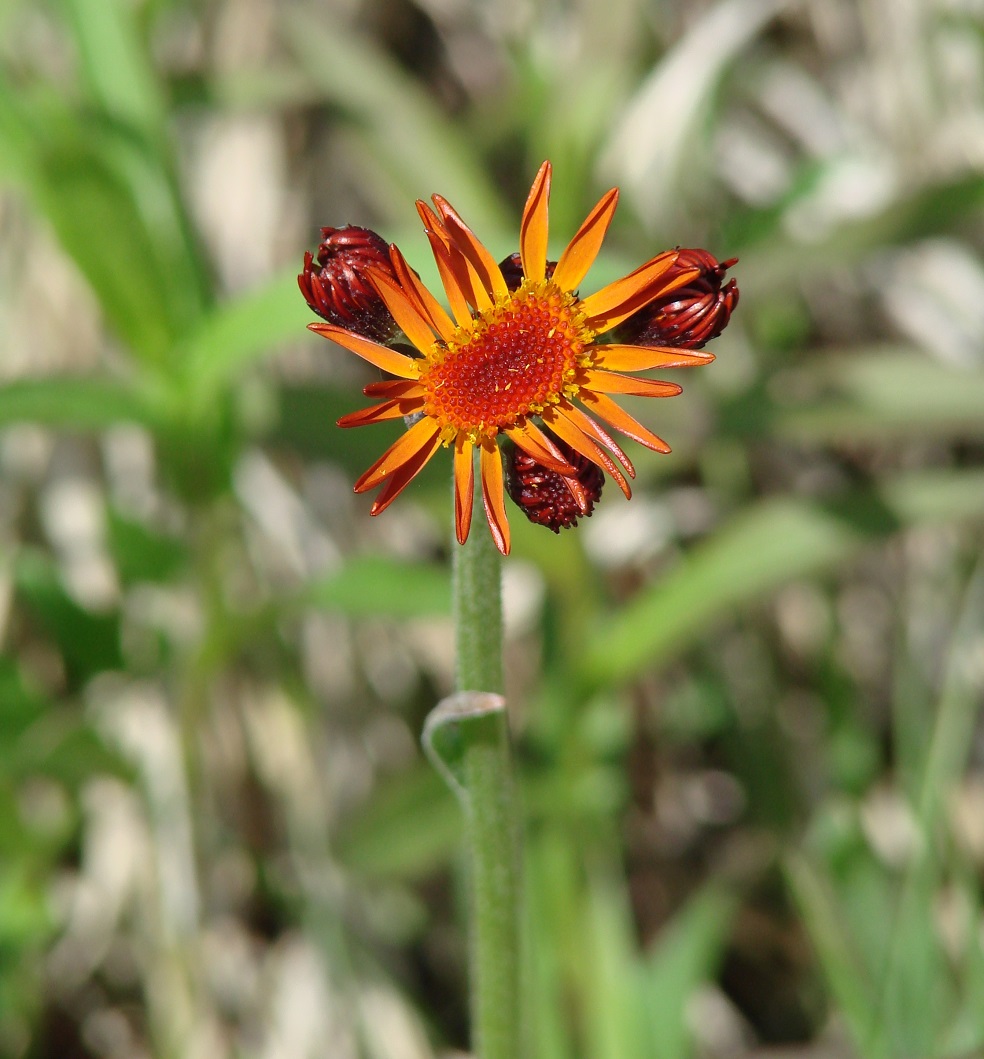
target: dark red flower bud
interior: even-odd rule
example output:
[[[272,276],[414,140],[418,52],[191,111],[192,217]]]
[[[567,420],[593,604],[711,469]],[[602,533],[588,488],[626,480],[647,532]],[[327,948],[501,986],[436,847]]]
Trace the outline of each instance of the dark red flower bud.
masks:
[[[298,285],[311,309],[330,323],[382,343],[388,342],[398,330],[397,324],[366,274],[368,269],[386,273],[395,279],[387,243],[374,231],[356,226],[346,226],[341,228],[324,227],[316,261],[310,252],[304,253],[304,271],[298,276]]]
[[[632,344],[699,349],[723,332],[739,299],[739,291],[734,278],[722,287],[726,271],[738,261],[735,257],[719,263],[706,249],[680,249],[674,271],[700,268],[700,274],[685,286],[677,289],[654,301],[625,321],[619,331],[619,340]]]
[[[520,254],[516,252],[503,259],[499,266],[508,288],[511,292],[517,290],[521,285],[525,277]],[[547,260],[546,265],[546,278],[550,280],[558,262]]]
[[[515,446],[510,447],[505,453],[507,490],[511,498],[531,522],[548,527],[557,534],[561,528],[575,527],[579,517],[589,517],[601,495],[604,482],[604,472],[560,439],[553,439],[561,455],[576,469],[576,477],[568,478],[540,464],[536,459]]]

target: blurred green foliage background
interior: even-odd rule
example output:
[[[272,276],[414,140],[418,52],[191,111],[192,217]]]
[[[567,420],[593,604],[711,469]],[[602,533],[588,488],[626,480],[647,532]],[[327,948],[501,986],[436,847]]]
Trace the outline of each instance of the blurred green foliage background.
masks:
[[[737,256],[741,303],[710,367],[683,374],[684,396],[632,408],[675,446],[672,456],[639,455],[637,496],[628,505],[611,486],[591,521],[557,537],[514,516],[514,554],[506,563],[507,661],[525,808],[530,1029],[535,1059],[962,1056],[984,1048],[984,566],[984,24],[976,0],[503,0],[2,0],[0,22],[0,1049],[2,1059],[427,1059],[467,1047],[466,965],[456,807],[417,748],[422,717],[450,687],[448,465],[440,459],[378,520],[350,485],[398,429],[335,430],[373,372],[303,329],[310,317],[293,279],[321,224],[366,223],[398,243],[426,280],[436,281],[412,202],[440,190],[501,257],[515,249],[520,206],[539,162],[553,159],[555,253],[606,187],[621,185],[622,201],[591,290],[674,244]]]

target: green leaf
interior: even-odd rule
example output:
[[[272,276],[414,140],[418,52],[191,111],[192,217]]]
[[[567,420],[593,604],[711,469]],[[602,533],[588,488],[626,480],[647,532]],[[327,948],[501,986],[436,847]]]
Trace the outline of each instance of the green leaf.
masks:
[[[349,116],[367,144],[373,163],[366,180],[379,180],[383,172],[390,182],[389,199],[397,189],[412,213],[413,201],[439,190],[449,198],[479,233],[486,233],[511,228],[494,185],[468,139],[461,134],[434,101],[382,51],[347,27],[326,19],[324,10],[314,16],[294,13],[286,22],[286,34],[300,64],[329,100]],[[438,177],[441,187],[433,186]]]
[[[301,601],[324,609],[337,611],[353,617],[380,615],[409,618],[427,615],[444,615],[450,613],[450,575],[446,568],[430,565],[409,563],[378,556],[366,556],[350,560],[340,571],[312,583],[303,593]]]
[[[845,930],[843,917],[832,894],[816,869],[801,853],[790,853],[785,864],[787,880],[799,907],[833,994],[863,1054],[871,1059],[883,1059],[886,1055],[886,1041],[872,984],[863,972],[861,959],[853,949],[852,940]]]
[[[157,533],[142,523],[124,517],[110,508],[107,527],[110,549],[120,576],[124,583],[143,582],[166,582],[188,563],[188,549],[180,539]]]
[[[155,151],[131,131],[97,114],[77,114],[53,96],[22,98],[0,82],[0,153],[39,213],[50,223],[59,241],[91,285],[108,320],[137,356],[171,369],[173,343],[191,330],[209,299],[203,265],[175,185]]]
[[[713,978],[722,957],[737,901],[716,885],[711,885],[698,892],[661,933],[645,962],[643,1003],[651,1027],[653,1046],[650,1054],[656,1059],[679,1059],[692,1051],[692,1034],[686,1018],[687,1004],[697,987]]]
[[[129,385],[102,378],[53,378],[16,380],[0,387],[0,425],[22,422],[32,422],[63,429],[100,430],[121,422],[135,422],[153,426],[156,418],[144,400]]]
[[[908,348],[887,347],[879,349],[853,349],[812,357],[806,366],[788,370],[772,380],[769,390],[756,390],[723,407],[720,420],[727,431],[741,436],[790,438],[800,441],[837,443],[847,440],[887,440],[895,437],[972,438],[984,435],[984,371],[949,367]],[[777,400],[770,394],[776,390],[802,396]]]
[[[699,639],[708,625],[739,606],[760,598],[794,578],[815,575],[847,561],[866,544],[882,540],[906,526],[984,516],[984,471],[930,472],[901,477],[880,487],[846,493],[829,503],[792,497],[770,498],[744,510],[681,561],[680,565],[659,581],[647,587],[596,634],[584,664],[589,677],[600,683],[628,680],[642,670],[662,664],[667,658]]]
[[[61,0],[73,32],[81,63],[80,67],[91,96],[105,112],[151,135],[158,135],[163,131],[165,110],[163,94],[137,30],[133,5],[117,0]]]
[[[257,360],[269,354],[286,341],[304,338],[306,324],[314,319],[297,286],[296,270],[292,269],[261,287],[219,306],[203,319],[181,354],[190,393],[200,400],[209,400],[215,389]]]
[[[461,813],[441,779],[428,764],[422,762],[419,767],[377,788],[365,808],[344,824],[334,843],[339,860],[352,871],[379,878],[416,878],[431,872],[449,862],[461,835]]]
[[[38,550],[23,549],[14,558],[14,574],[17,591],[44,630],[51,636],[62,653],[71,678],[81,684],[98,672],[123,668],[120,640],[119,615],[115,613],[97,614],[84,609],[67,594],[51,561]]]

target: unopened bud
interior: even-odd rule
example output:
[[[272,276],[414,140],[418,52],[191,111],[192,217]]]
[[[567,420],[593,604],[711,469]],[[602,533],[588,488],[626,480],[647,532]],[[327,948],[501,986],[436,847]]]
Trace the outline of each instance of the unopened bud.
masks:
[[[557,533],[563,528],[575,527],[579,517],[589,517],[601,495],[604,482],[604,472],[560,439],[553,441],[564,458],[576,471],[575,477],[566,477],[540,464],[536,459],[517,447],[511,447],[505,452],[507,490],[511,498],[531,522],[545,526]]]
[[[706,249],[684,249],[678,250],[678,259],[673,267],[676,272],[699,268],[701,273],[686,285],[657,299],[625,321],[619,330],[619,340],[631,344],[699,349],[722,333],[740,297],[735,279],[722,286],[726,271],[737,262],[737,257],[719,263]]]
[[[388,342],[398,332],[398,326],[367,275],[368,270],[385,273],[395,279],[387,243],[374,231],[357,226],[347,226],[340,228],[322,227],[322,239],[315,258],[310,252],[305,253],[303,271],[298,277],[298,285],[311,309],[330,323],[382,343]]]

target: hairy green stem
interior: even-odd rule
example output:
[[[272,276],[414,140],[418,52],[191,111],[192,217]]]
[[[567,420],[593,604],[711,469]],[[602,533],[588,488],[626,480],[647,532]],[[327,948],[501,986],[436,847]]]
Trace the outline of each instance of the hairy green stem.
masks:
[[[519,899],[520,860],[507,714],[500,708],[462,727],[462,777],[468,798],[464,799],[471,894],[470,915],[471,983],[473,1050],[480,1059],[519,1059],[521,1052]],[[503,693],[501,584],[501,561],[485,523],[484,513],[478,501],[471,533],[465,546],[454,545],[454,613],[456,632],[456,690]]]

